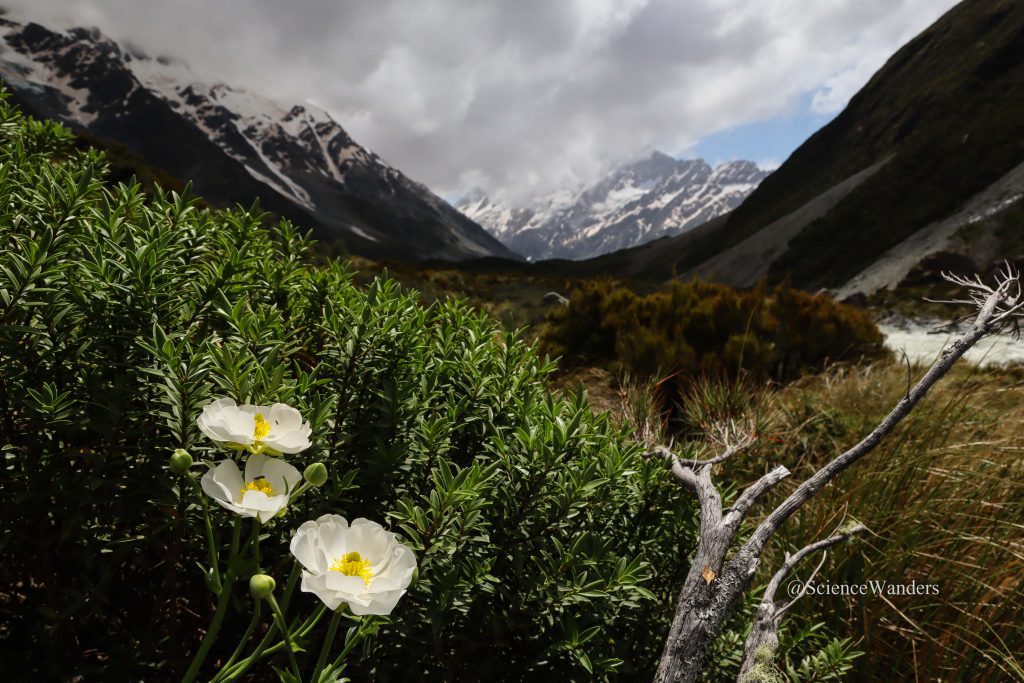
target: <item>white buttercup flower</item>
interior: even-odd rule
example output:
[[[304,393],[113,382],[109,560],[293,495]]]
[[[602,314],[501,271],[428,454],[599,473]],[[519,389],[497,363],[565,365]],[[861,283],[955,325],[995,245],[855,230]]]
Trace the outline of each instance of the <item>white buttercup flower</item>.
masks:
[[[311,425],[304,421],[299,411],[285,404],[276,403],[271,406],[239,405],[232,399],[223,397],[205,406],[197,422],[202,432],[213,440],[230,448],[274,455],[299,453],[310,446]]]
[[[244,478],[235,461],[228,459],[223,461],[204,475],[201,481],[202,489],[221,506],[243,516],[258,518],[261,523],[269,521],[288,504],[289,495],[302,480],[302,475],[295,467],[281,460],[254,453],[246,461]]]
[[[355,615],[389,615],[410,584],[416,565],[415,556],[411,550],[397,541],[394,533],[387,531],[379,524],[362,518],[353,520],[351,527],[344,517],[329,514],[302,524],[291,540],[290,550],[304,568],[300,590],[316,594],[330,610],[336,610],[344,601]]]

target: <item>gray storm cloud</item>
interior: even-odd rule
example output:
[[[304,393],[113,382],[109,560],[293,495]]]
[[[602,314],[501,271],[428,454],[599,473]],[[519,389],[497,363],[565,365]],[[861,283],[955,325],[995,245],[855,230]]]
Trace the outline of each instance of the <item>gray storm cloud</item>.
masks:
[[[363,3],[328,0],[175,0],[0,0],[19,17],[59,26],[88,25],[149,52],[178,58],[205,80],[226,82],[284,100],[311,100],[331,112],[356,139],[411,176],[443,194],[458,194],[474,184],[515,201],[594,177],[610,165],[649,147],[682,154],[704,136],[730,127],[795,113],[803,96],[812,94],[811,107],[817,114],[838,111],[891,53],[956,3],[952,0],[507,0],[488,2],[461,0],[379,0]]]

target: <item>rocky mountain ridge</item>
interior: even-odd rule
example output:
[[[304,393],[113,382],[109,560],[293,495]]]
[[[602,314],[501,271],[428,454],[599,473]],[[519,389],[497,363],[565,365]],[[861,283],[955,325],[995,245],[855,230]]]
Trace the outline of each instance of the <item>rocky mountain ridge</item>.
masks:
[[[415,182],[354,141],[328,113],[308,103],[282,104],[263,96],[225,85],[203,83],[183,64],[164,58],[154,58],[119,44],[94,29],[51,30],[36,23],[22,23],[0,18],[0,76],[18,103],[32,115],[53,119],[98,139],[120,144],[172,177],[193,182],[196,191],[211,203],[228,206],[260,199],[265,208],[313,229],[318,238],[351,253],[404,260],[518,256],[421,184]]]
[[[659,151],[620,167],[598,182],[574,192],[564,191],[517,208],[506,207],[478,191],[468,193],[456,205],[466,215],[483,226],[508,247],[532,260],[555,259],[585,259],[641,244],[664,236],[677,235],[735,208],[769,174],[749,161],[726,162],[713,167],[703,160],[676,159]]]

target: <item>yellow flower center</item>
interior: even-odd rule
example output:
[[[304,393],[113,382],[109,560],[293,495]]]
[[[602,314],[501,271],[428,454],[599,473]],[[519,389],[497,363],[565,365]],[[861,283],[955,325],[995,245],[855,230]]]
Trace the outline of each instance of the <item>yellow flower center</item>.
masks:
[[[359,552],[350,552],[345,554],[340,558],[335,560],[329,569],[332,571],[337,571],[348,576],[360,576],[368,587],[373,577],[373,574],[368,560],[362,558]]]
[[[269,433],[271,429],[270,423],[266,421],[264,415],[260,414],[254,414],[254,440],[258,442],[265,438]]]
[[[261,476],[251,481],[245,483],[240,493],[243,495],[248,491],[260,491],[269,496],[273,496],[273,488],[265,478]]]

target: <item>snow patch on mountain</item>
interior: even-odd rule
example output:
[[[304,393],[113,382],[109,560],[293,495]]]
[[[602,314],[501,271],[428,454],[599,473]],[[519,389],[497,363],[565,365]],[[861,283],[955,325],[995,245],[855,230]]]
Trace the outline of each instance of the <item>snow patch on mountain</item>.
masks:
[[[680,160],[658,152],[617,169],[597,183],[571,191],[563,191],[522,207],[508,207],[477,190],[467,194],[456,206],[467,216],[483,226],[510,248],[534,260],[556,258],[584,259],[640,244],[660,237],[682,233],[738,206],[768,173],[749,161],[726,162],[713,168],[702,160]]]

